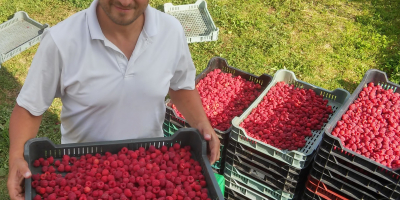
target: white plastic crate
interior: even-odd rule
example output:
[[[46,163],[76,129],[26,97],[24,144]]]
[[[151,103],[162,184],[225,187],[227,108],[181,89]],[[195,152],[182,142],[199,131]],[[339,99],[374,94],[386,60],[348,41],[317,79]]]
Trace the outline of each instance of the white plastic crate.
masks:
[[[27,13],[23,11],[20,11],[15,13],[13,18],[1,24],[0,25],[0,65],[4,62],[8,60],[29,48],[33,46],[39,42],[44,31],[49,28],[49,24],[41,24],[35,21],[29,17]]]
[[[188,43],[201,42],[212,41],[216,41],[218,38],[219,29],[215,25],[212,19],[210,14],[207,9],[207,5],[205,0],[198,0],[195,4],[179,5],[175,6],[171,3],[164,4],[164,12],[173,16],[179,20],[182,25],[184,29],[186,38]]]
[[[321,95],[328,100],[328,105],[331,105],[334,113],[329,116],[328,123],[340,108],[347,100],[351,96],[348,91],[341,89],[336,89],[332,91],[327,90],[296,79],[295,74],[291,71],[282,69],[277,71],[271,83],[240,117],[235,117],[232,121],[232,130],[229,138],[250,147],[262,153],[284,162],[296,168],[302,169],[306,166],[306,162],[316,149],[321,141],[326,123],[322,126],[321,130],[312,130],[313,136],[311,137],[306,137],[306,145],[301,149],[289,151],[287,150],[281,150],[271,145],[265,143],[249,136],[247,134],[245,130],[239,126],[243,121],[250,114],[252,110],[256,108],[266,95],[271,87],[275,86],[277,82],[283,81],[287,84],[292,84],[297,88],[312,89],[316,94]]]

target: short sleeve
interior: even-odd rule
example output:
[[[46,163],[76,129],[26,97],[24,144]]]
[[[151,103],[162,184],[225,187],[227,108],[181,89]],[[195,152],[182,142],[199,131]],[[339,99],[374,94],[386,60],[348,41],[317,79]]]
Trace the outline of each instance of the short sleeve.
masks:
[[[16,100],[18,105],[26,109],[34,116],[40,116],[50,107],[54,99],[61,96],[60,85],[62,62],[59,51],[48,29],[43,34],[43,36],[37,51],[33,59],[24,84]]]
[[[189,90],[193,90],[195,89],[195,85],[196,69],[193,62],[187,42],[187,41],[182,28],[181,48],[180,52],[177,58],[178,58],[177,65],[173,76],[170,82],[170,88],[176,91],[177,90],[182,90],[180,89]]]

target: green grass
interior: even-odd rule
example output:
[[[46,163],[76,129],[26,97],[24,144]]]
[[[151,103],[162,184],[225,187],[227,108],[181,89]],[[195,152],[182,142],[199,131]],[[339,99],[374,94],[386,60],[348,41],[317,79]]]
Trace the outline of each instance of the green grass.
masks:
[[[190,49],[198,74],[206,67],[209,60],[215,56],[226,58],[231,66],[259,75],[266,73],[272,75],[279,69],[285,68],[294,71],[298,79],[305,81],[330,90],[337,88],[343,88],[351,92],[355,89],[367,70],[373,68],[384,70],[388,75],[390,80],[399,83],[400,77],[400,2],[392,0],[321,0],[317,1],[305,0],[271,0],[267,1],[255,0],[207,0],[208,8],[216,25],[220,29],[218,42],[211,42],[190,44]],[[0,198],[8,199],[6,186],[8,146],[8,129],[9,117],[15,104],[15,99],[23,83],[38,45],[28,50],[6,62],[0,70]],[[52,26],[80,10],[88,7],[92,0],[0,0],[0,23],[6,21],[15,11],[24,10],[34,19],[42,23],[47,23]],[[39,136],[49,137],[56,143],[60,143],[59,118],[62,103],[57,99],[46,113],[39,132]],[[150,5],[161,10],[164,3],[171,2],[176,5],[194,3],[194,0],[169,1],[165,0],[151,0]]]

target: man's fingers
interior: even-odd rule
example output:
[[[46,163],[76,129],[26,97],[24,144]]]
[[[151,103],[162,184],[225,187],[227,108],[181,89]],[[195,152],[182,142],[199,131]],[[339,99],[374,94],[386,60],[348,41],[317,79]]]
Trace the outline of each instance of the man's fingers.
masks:
[[[204,134],[204,139],[207,141],[211,140],[211,135],[207,133]]]

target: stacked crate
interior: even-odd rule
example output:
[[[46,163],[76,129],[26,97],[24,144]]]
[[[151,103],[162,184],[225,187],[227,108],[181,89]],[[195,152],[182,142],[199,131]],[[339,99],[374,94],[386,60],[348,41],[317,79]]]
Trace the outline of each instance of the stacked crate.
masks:
[[[400,199],[400,169],[392,169],[353,151],[343,146],[341,140],[331,134],[338,122],[346,112],[351,104],[358,98],[360,93],[367,84],[372,82],[376,85],[380,85],[385,90],[391,89],[396,93],[400,93],[399,85],[389,82],[385,73],[377,70],[369,70],[365,75],[363,79],[352,95],[335,117],[327,126],[325,130],[325,135],[317,152],[313,166],[311,170],[307,185],[310,185],[304,194],[303,199],[359,199],[367,200],[378,199],[391,199],[396,200]],[[331,196],[329,198],[325,195],[327,191]]]
[[[329,91],[312,85],[296,79],[293,72],[286,70],[280,70],[276,72],[271,83],[263,92],[240,117],[235,117],[232,122],[232,129],[227,150],[224,174],[226,183],[225,194],[225,199],[252,199],[256,200],[267,199],[279,200],[300,199],[304,189],[306,179],[318,146],[323,136],[323,130],[326,124],[319,130],[312,130],[313,136],[306,138],[307,143],[303,148],[291,151],[285,150],[281,150],[270,145],[248,136],[245,130],[239,126],[255,108],[259,105],[270,89],[277,83],[282,81],[288,84],[292,84],[297,88],[312,89],[317,94],[321,95],[328,100],[328,105],[332,106],[333,113],[328,117],[328,123],[350,96],[349,92],[341,89],[337,89],[333,91]]]
[[[199,81],[207,76],[207,74],[216,69],[219,69],[223,72],[232,74],[233,77],[240,76],[244,79],[261,85],[260,91],[263,91],[268,85],[271,82],[272,78],[270,75],[264,74],[259,77],[240,70],[236,68],[229,66],[226,60],[222,58],[218,57],[213,57],[209,62],[207,68],[200,73],[196,78],[195,84],[197,85]],[[190,127],[186,120],[178,116],[174,109],[173,110],[169,105],[170,100],[166,100],[166,113],[164,122],[163,126],[165,138],[174,134],[179,128],[186,127]],[[228,145],[229,133],[231,132],[231,128],[224,131],[214,129],[220,141],[220,160],[218,161],[212,166],[215,172],[219,174],[223,174],[224,165],[227,143]]]

